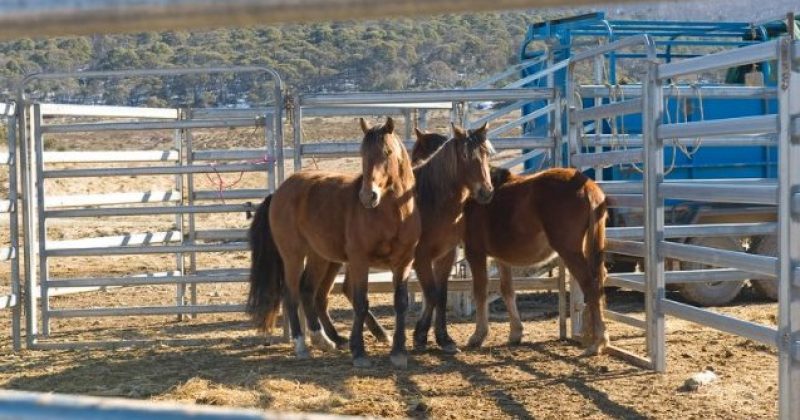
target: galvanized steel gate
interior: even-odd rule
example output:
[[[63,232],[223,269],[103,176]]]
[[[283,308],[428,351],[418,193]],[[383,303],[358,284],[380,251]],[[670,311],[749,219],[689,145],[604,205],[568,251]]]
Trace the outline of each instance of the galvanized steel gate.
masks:
[[[0,260],[7,261],[11,265],[8,274],[8,285],[3,285],[0,291],[0,310],[7,309],[11,310],[11,333],[13,350],[17,352],[20,348],[21,333],[20,326],[22,316],[21,305],[19,258],[19,236],[17,207],[18,197],[17,173],[18,169],[17,158],[16,111],[14,103],[7,104],[0,104],[0,118],[3,118],[6,126],[7,144],[8,150],[4,153],[0,153],[0,165],[5,166],[7,170],[8,191],[5,200],[0,201],[0,212],[8,214],[8,246],[0,248]]]
[[[32,239],[26,243],[27,345],[34,348],[85,345],[120,344],[116,342],[78,343],[70,339],[48,343],[41,340],[50,334],[50,320],[58,318],[145,315],[179,315],[244,311],[241,304],[197,305],[196,284],[247,281],[247,270],[224,267],[198,268],[197,257],[201,253],[247,251],[245,232],[240,229],[199,230],[196,218],[197,214],[236,213],[242,216],[254,207],[250,202],[226,204],[224,200],[263,199],[280,181],[283,175],[281,166],[283,138],[282,130],[283,84],[278,74],[271,69],[256,67],[233,67],[229,68],[179,69],[34,75],[24,80],[19,92],[25,124],[19,124],[23,156],[26,160],[23,175],[25,237]],[[274,89],[270,103],[255,109],[213,109],[197,110],[59,105],[28,103],[25,96],[25,86],[32,81],[75,78],[88,79],[115,77],[155,77],[217,74],[263,74],[271,79]],[[75,278],[55,278],[49,274],[52,260],[57,258],[146,254],[175,254],[175,269],[167,272],[147,272],[136,275]],[[169,130],[173,133],[173,147],[167,150],[147,151],[55,152],[44,150],[45,139],[62,134],[134,131]],[[176,301],[174,306],[120,306],[52,309],[50,305],[52,295],[65,291],[141,285],[176,285]],[[152,216],[174,215],[173,229],[162,231],[58,241],[48,236],[48,223],[57,219]],[[48,192],[47,181],[143,175],[171,177],[173,184],[171,189],[102,194],[54,196]],[[198,150],[192,144],[192,129],[252,127],[263,131],[263,146],[256,149],[222,150]],[[266,173],[268,177],[263,189],[201,190],[195,188],[195,174]],[[45,124],[45,117],[101,118],[98,122]],[[52,169],[49,165],[68,163],[94,164],[88,169]],[[108,163],[127,164],[123,167],[107,167]],[[159,166],[140,166],[144,163],[163,163]],[[244,161],[217,165],[216,161]],[[220,199],[223,204],[201,204]],[[124,341],[128,346],[136,341]]]

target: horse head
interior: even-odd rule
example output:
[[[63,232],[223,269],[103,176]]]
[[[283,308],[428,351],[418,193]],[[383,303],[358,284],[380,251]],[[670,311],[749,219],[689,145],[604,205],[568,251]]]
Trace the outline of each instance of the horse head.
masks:
[[[364,136],[360,150],[362,161],[362,183],[359,193],[359,199],[366,208],[373,208],[377,207],[387,192],[395,191],[399,193],[413,185],[413,176],[407,152],[399,137],[395,133],[393,118],[387,118],[385,125],[370,127],[362,117],[360,123]]]

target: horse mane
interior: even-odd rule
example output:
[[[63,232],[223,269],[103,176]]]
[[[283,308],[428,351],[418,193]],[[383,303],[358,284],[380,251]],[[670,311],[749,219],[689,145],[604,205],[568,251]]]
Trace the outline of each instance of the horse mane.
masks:
[[[458,174],[457,151],[454,142],[448,140],[448,138],[439,134],[429,133],[424,141],[417,141],[412,151],[412,157],[417,157],[414,161],[414,173],[416,181],[416,194],[419,206],[424,209],[436,209],[452,197],[457,188],[459,178]],[[427,151],[432,148],[432,154],[422,157],[422,147]]]

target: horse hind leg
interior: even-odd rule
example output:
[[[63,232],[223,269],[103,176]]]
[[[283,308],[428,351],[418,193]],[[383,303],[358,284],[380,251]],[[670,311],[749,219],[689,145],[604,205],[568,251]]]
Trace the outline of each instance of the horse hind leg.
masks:
[[[316,293],[322,276],[326,274],[328,267],[328,262],[323,260],[319,257],[309,256],[305,269],[301,275],[300,284],[301,299],[306,317],[307,326],[312,345],[323,351],[327,352],[335,350],[336,346],[327,336],[321,328],[320,319],[317,313],[315,302]]]
[[[310,358],[310,354],[306,345],[305,338],[301,327],[298,313],[298,309],[300,298],[300,286],[303,269],[304,255],[292,255],[288,257],[284,257],[284,266],[286,285],[284,299],[284,307],[286,315],[288,318],[293,342],[295,349],[295,354],[298,359],[306,359]]]
[[[456,250],[455,248],[434,262],[434,276],[437,287],[437,300],[436,313],[435,334],[437,343],[443,352],[449,354],[454,354],[460,352],[455,342],[449,335],[447,331],[446,312],[447,314],[447,289],[449,277],[456,258]]]
[[[583,293],[586,306],[584,316],[584,327],[583,340],[587,348],[582,355],[591,356],[602,354],[609,343],[609,339],[605,325],[602,300],[603,296],[602,285],[598,276],[594,276],[587,260],[580,252],[564,252],[560,254],[566,266],[579,285]]]
[[[325,333],[335,344],[337,349],[342,350],[346,349],[349,341],[347,338],[340,336],[335,327],[328,311],[328,300],[330,292],[336,277],[341,267],[340,263],[329,263],[327,270],[321,280],[315,296],[315,301],[316,311]],[[347,284],[343,285],[346,296]]]
[[[476,311],[475,318],[475,329],[468,341],[468,346],[474,348],[480,347],[488,334],[488,311],[487,294],[488,280],[486,255],[471,254],[467,249],[467,260],[469,264],[473,279],[473,298],[475,302]]]
[[[516,300],[516,294],[513,285],[513,279],[511,267],[507,265],[498,262],[500,274],[500,283],[501,293],[505,303],[509,315],[510,329],[508,342],[512,345],[517,345],[521,343],[523,334],[523,327],[519,313]]]

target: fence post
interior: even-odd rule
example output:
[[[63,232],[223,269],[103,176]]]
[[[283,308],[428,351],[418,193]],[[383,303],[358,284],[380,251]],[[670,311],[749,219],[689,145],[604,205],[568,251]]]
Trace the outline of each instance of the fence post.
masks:
[[[658,195],[659,185],[664,181],[664,167],[663,144],[658,138],[657,129],[661,122],[663,102],[661,84],[658,75],[658,62],[651,59],[648,63],[647,75],[643,95],[644,110],[643,123],[643,137],[645,162],[644,187],[645,212],[644,216],[645,246],[645,285],[646,335],[647,353],[654,370],[661,372],[665,371],[665,320],[659,304],[665,295],[665,284],[664,261],[659,252],[660,244],[664,237],[664,202]]]
[[[779,211],[778,215],[779,249],[779,320],[778,331],[779,361],[779,415],[781,419],[790,420],[800,419],[800,330],[800,281],[795,275],[800,257],[800,225],[796,208],[792,208],[793,198],[800,194],[800,138],[797,127],[800,122],[800,74],[793,70],[793,44],[790,38],[785,37],[779,42],[778,61],[779,69],[778,86],[779,116],[779,167],[778,171],[779,183]]]

